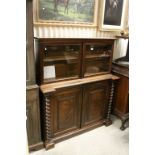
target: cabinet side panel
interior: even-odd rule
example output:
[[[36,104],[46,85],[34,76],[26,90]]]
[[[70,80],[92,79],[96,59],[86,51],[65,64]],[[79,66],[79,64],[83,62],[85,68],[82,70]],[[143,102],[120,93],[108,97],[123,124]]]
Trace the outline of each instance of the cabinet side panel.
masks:
[[[35,88],[27,90],[26,95],[26,102],[27,118],[26,124],[27,126],[28,140],[28,144],[31,145],[41,142],[41,138],[40,123],[40,116],[39,105],[38,88],[33,89]]]
[[[116,90],[114,105],[114,113],[117,115],[123,115],[128,113],[129,111],[129,81],[128,77],[127,77],[120,75],[119,74],[120,78],[120,79],[117,85]]]
[[[32,4],[32,0],[26,0],[26,84],[29,85],[35,84],[35,67],[34,50],[33,33],[33,19]]]

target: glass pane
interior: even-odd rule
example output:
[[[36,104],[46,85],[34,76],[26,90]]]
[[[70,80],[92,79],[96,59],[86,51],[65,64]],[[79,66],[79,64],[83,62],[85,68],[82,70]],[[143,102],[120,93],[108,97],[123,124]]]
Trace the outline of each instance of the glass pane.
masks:
[[[44,52],[44,82],[49,82],[47,81],[62,79],[71,78],[75,78],[79,76],[79,59],[80,45],[52,45],[54,46],[49,46],[45,47]]]
[[[101,74],[109,72],[110,67],[110,63],[112,50],[112,46],[110,45],[97,44],[95,45],[86,45],[85,48],[85,72],[84,76],[87,76],[95,74]]]

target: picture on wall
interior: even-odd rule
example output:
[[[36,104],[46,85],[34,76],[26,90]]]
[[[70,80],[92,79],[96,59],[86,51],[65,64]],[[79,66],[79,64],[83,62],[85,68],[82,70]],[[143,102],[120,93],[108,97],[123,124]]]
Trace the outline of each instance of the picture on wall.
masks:
[[[95,16],[97,4],[98,0],[37,0],[37,22],[59,23],[64,24],[82,24],[95,25]]]
[[[101,11],[100,27],[101,30],[123,30],[124,26],[125,17],[126,11],[126,6],[127,0],[100,0],[102,1],[101,4],[101,9],[100,13]]]

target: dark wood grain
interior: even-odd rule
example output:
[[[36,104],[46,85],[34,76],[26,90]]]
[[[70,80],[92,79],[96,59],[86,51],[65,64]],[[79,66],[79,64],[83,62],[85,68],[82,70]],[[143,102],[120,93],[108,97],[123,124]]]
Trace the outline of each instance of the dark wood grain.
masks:
[[[129,68],[124,66],[118,65],[114,63],[113,66],[113,70],[112,70],[115,75],[120,77],[119,81],[117,81],[115,85],[116,85],[116,86],[115,90],[116,89],[114,98],[113,109],[113,114],[121,118],[122,122],[122,126],[121,129],[125,129],[124,124],[129,117]]]
[[[34,50],[33,33],[33,15],[32,8],[33,8],[32,4],[32,0],[26,0],[26,84],[28,85],[35,84],[35,67],[34,54]]]
[[[43,147],[43,143],[41,139],[41,135],[40,122],[40,117],[39,96],[39,89],[37,85],[33,85],[35,86],[29,86],[27,87],[26,96],[26,104],[27,120],[26,122],[28,141],[30,151],[41,149]]]
[[[89,84],[88,83],[85,87],[84,85],[83,100],[83,108],[82,106],[83,111],[82,122],[82,126],[87,126],[87,125],[95,123],[106,118],[108,101],[109,95],[109,83],[106,79],[106,81],[100,82]]]
[[[97,83],[97,77],[89,77],[88,79],[84,78],[83,79],[73,80],[80,83],[77,84],[70,81],[61,82],[43,85],[41,86],[43,91],[42,92],[43,97],[45,101],[43,104],[45,108],[44,112],[43,110],[44,119],[43,123],[45,127],[44,128],[45,145],[47,149],[55,145],[53,144],[73,136],[90,130],[96,127],[109,124],[110,120],[111,104],[109,107],[109,101],[111,94],[111,81],[119,78],[117,76],[109,75],[102,75],[102,79],[98,77],[99,81]],[[84,82],[80,82],[81,80],[87,80]],[[72,82],[69,85],[68,82]],[[93,80],[89,80],[92,78]],[[66,86],[64,83],[66,82]]]
[[[40,88],[43,94],[44,93],[53,92],[57,90],[55,89],[62,88],[72,86],[76,86],[78,85],[90,83],[99,81],[108,80],[110,79],[113,80],[119,79],[119,77],[111,74],[107,74],[105,75],[101,75],[89,77],[80,79],[65,81],[58,82],[54,83],[41,85]]]
[[[129,111],[129,78],[119,74],[116,75],[120,77],[120,79],[118,83],[117,82],[116,91],[115,103],[114,108],[114,113],[118,115],[119,116],[127,114]]]
[[[81,106],[82,100],[81,88],[79,87],[71,87],[69,88],[61,89],[56,91],[53,95],[51,102],[53,102],[54,113],[53,118],[54,116],[54,136],[56,137],[61,135],[65,133],[67,133],[77,129],[80,128],[80,124]]]
[[[45,147],[47,149],[53,147],[55,143],[62,141],[71,137],[90,130],[102,125],[110,125],[111,123],[110,117],[111,111],[111,107],[113,95],[113,81],[119,79],[119,77],[111,74],[111,64],[113,52],[114,44],[114,39],[108,39],[104,38],[100,39],[62,38],[41,38],[37,39],[38,44],[37,65],[38,70],[37,73],[38,84],[40,85],[41,98],[42,124],[42,130]],[[49,65],[54,65],[56,72],[56,77],[47,79],[43,79],[43,68]],[[79,45],[79,51],[74,53],[72,50],[69,52],[65,49],[69,49],[69,47],[74,47]],[[97,72],[92,69],[95,67],[99,69]]]
[[[27,119],[26,123],[28,142],[30,152],[31,151],[38,150],[42,148],[43,148],[43,143],[41,138],[40,119],[40,111],[39,92],[39,88],[36,84],[35,67],[34,49],[33,32],[33,1],[31,0],[26,0],[26,87],[26,109]]]

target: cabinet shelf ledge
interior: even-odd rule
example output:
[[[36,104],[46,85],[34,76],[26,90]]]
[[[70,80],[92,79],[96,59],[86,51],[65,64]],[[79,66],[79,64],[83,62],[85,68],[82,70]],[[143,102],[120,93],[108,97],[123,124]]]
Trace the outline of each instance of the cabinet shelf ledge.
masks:
[[[111,74],[107,74],[105,75],[100,75],[91,77],[87,77],[82,79],[78,79],[66,81],[56,82],[57,83],[44,84],[40,86],[40,88],[42,92],[43,93],[47,93],[55,91],[56,89],[63,88],[67,87],[80,85],[89,83],[101,81],[108,80],[108,79],[110,80],[114,80],[119,79],[119,77]]]

